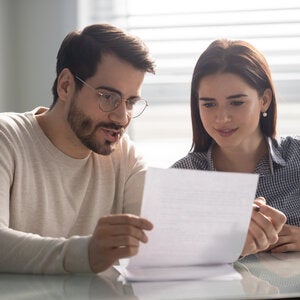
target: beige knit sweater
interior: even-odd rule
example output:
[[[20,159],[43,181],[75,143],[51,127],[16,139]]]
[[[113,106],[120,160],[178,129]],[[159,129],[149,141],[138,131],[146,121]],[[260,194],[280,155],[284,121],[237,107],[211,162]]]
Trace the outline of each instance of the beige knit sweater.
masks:
[[[126,135],[122,138],[117,148],[112,155],[104,156],[93,153],[83,159],[75,159],[66,155],[56,148],[45,135],[39,126],[34,115],[37,109],[31,112],[23,113],[0,113],[0,272],[41,273],[90,272],[87,250],[89,239],[100,216],[115,213],[128,213],[139,214],[145,171],[145,165]]]

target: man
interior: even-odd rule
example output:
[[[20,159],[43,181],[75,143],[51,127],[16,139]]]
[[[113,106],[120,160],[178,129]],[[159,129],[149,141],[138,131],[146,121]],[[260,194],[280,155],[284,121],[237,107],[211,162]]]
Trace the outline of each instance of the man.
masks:
[[[152,224],[147,220],[137,217],[139,213],[145,172],[145,165],[124,133],[131,119],[140,115],[148,104],[140,98],[142,81],[146,72],[154,73],[154,65],[144,44],[138,39],[113,26],[106,24],[87,26],[82,32],[71,32],[63,41],[57,56],[57,75],[52,89],[54,97],[50,109],[39,107],[33,111],[24,113],[0,113],[0,247],[0,272],[38,273],[95,272],[104,271],[120,258],[128,257],[136,254],[140,242],[148,242],[144,231],[152,229]]]

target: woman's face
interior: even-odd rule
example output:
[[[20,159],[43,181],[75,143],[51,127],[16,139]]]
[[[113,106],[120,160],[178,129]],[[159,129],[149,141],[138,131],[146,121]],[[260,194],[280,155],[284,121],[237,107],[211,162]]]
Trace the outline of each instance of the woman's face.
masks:
[[[261,113],[267,111],[272,97],[271,92],[269,89],[260,97],[255,89],[246,83],[240,76],[230,73],[217,73],[215,74],[206,76],[201,79],[198,91],[199,101],[198,103],[200,116],[204,127],[207,132],[218,145],[222,148],[242,148],[247,147],[247,149],[258,142],[263,137],[260,129],[259,122]]]

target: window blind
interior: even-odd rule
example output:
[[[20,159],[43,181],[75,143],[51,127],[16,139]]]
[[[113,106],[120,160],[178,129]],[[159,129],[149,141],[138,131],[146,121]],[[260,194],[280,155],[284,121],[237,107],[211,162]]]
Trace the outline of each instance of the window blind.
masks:
[[[160,1],[122,0],[90,0],[84,3],[88,6],[87,23],[102,22],[108,22],[122,27],[139,36],[146,42],[156,62],[157,68],[157,75],[147,75],[143,89],[144,97],[151,99],[151,103],[180,103],[188,101],[191,78],[194,66],[199,56],[212,41],[219,38],[242,39],[251,43],[261,51],[266,56],[272,72],[279,101],[290,102],[297,102],[300,91],[300,1],[294,0],[252,1],[248,3],[233,1],[210,1],[206,2],[190,0],[183,1],[169,0]]]

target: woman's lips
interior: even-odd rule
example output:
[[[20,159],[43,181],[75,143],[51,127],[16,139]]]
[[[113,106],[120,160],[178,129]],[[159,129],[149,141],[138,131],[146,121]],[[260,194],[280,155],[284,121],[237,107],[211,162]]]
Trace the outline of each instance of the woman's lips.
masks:
[[[216,129],[216,130],[220,136],[224,137],[228,137],[234,134],[237,130],[237,128],[233,128],[235,129]]]

